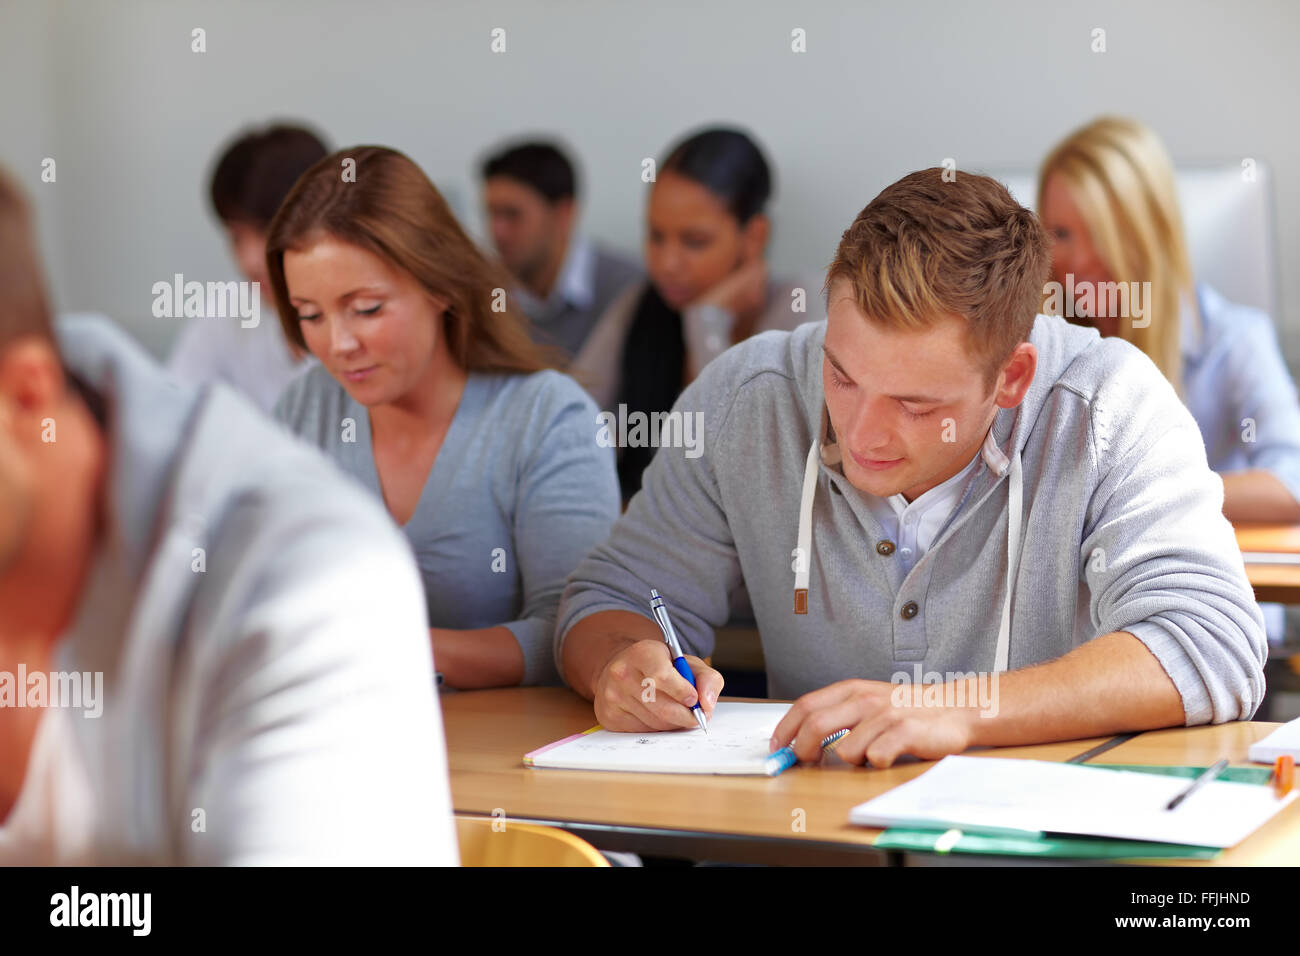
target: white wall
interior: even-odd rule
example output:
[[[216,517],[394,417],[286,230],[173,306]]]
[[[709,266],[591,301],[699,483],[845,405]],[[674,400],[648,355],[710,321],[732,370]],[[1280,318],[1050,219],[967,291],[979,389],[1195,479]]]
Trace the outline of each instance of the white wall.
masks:
[[[585,166],[587,228],[632,250],[638,243],[643,194],[639,165],[688,128],[710,121],[740,122],[758,134],[778,169],[773,260],[778,270],[822,268],[851,217],[882,187],[908,171],[953,157],[963,169],[1031,167],[1062,134],[1101,111],[1135,114],[1160,132],[1177,162],[1206,163],[1264,157],[1275,172],[1284,343],[1293,359],[1300,354],[1300,187],[1300,130],[1292,103],[1300,84],[1300,6],[1285,0],[1242,2],[854,2],[660,0],[644,4],[559,0],[411,3],[336,0],[257,2],[0,0],[0,160],[20,174],[37,199],[57,300],[64,309],[107,311],[160,352],[175,334],[175,321],[151,318],[152,283],[178,272],[200,281],[228,276],[233,270],[206,206],[205,184],[214,152],[238,127],[275,118],[304,118],[324,130],[338,146],[372,141],[400,148],[420,162],[480,234],[475,160],[500,138],[532,130],[558,134],[570,143]],[[39,157],[57,157],[58,183],[39,183]],[[488,50],[493,26],[507,29],[507,53]],[[790,53],[790,30],[807,30],[808,53]],[[192,28],[207,30],[207,53],[190,52]],[[1107,30],[1107,53],[1089,50],[1094,27]]]
[[[59,218],[61,193],[56,184],[41,184],[40,177],[42,160],[61,152],[57,143],[55,53],[53,38],[54,8],[50,4],[18,3],[0,0],[0,165],[12,175],[20,177],[33,200],[47,276],[52,285],[61,289],[68,284]]]

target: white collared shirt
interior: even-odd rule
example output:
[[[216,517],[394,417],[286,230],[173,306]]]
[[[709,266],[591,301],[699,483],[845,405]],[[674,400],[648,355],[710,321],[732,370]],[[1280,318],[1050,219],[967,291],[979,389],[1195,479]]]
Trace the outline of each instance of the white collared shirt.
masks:
[[[928,549],[961,499],[967,482],[981,457],[978,450],[966,467],[950,478],[919,496],[909,503],[901,493],[885,498],[863,493],[862,497],[889,537],[894,541],[897,555],[907,574]]]

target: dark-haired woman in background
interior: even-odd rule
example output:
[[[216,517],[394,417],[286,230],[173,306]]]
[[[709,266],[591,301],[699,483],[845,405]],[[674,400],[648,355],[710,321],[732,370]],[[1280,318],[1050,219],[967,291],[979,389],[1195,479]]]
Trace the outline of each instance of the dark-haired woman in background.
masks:
[[[765,208],[772,192],[772,174],[760,150],[750,138],[737,130],[714,128],[695,133],[675,146],[660,165],[648,201],[645,252],[648,281],[636,283],[616,299],[598,322],[569,370],[586,385],[602,409],[652,414],[669,410],[680,393],[712,358],[751,335],[773,329],[787,329],[825,316],[818,284],[776,281],[769,278],[763,252],[771,230]],[[619,448],[619,479],[625,501],[640,488],[641,474],[657,450],[652,447]]]
[[[390,148],[358,147],[325,157],[302,176],[273,219],[267,245],[267,269],[286,336],[321,363],[295,379],[276,406],[276,416],[378,495],[412,544],[425,586],[436,666],[448,685],[459,688],[558,683],[552,648],[554,618],[565,579],[579,561],[606,537],[620,510],[613,455],[596,443],[596,408],[575,381],[547,366],[517,312],[494,311],[495,293],[510,282],[469,240],[433,185],[413,161]],[[343,162],[355,162],[355,181],[342,181]]]

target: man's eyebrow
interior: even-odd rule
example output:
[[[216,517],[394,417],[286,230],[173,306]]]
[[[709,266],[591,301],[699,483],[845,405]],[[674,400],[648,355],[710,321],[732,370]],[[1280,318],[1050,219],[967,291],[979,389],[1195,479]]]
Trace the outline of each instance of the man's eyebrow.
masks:
[[[885,397],[898,401],[919,404],[942,404],[948,400],[944,398],[916,395],[890,395]],[[827,358],[843,378],[853,383],[853,379],[845,372],[841,364],[827,346],[823,344],[823,351]]]
[[[851,382],[854,380],[846,373],[842,365],[827,346],[824,343],[822,347],[825,355],[840,375]]]

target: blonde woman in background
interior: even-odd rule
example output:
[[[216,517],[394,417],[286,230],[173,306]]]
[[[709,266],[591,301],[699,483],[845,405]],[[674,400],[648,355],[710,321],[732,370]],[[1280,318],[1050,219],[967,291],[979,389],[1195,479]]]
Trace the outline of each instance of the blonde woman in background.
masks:
[[[1050,152],[1039,170],[1038,214],[1053,240],[1052,279],[1062,287],[1095,291],[1098,283],[1149,283],[1137,310],[1132,299],[1125,315],[1122,298],[1094,295],[1092,303],[1065,303],[1104,336],[1118,335],[1142,350],[1161,369],[1193,414],[1204,439],[1208,463],[1224,480],[1224,514],[1232,521],[1300,522],[1300,407],[1269,316],[1257,309],[1233,303],[1204,283],[1194,281],[1170,158],[1158,137],[1143,124],[1128,118],[1101,117],[1070,134]],[[1282,638],[1281,607],[1264,608],[1271,641]]]

